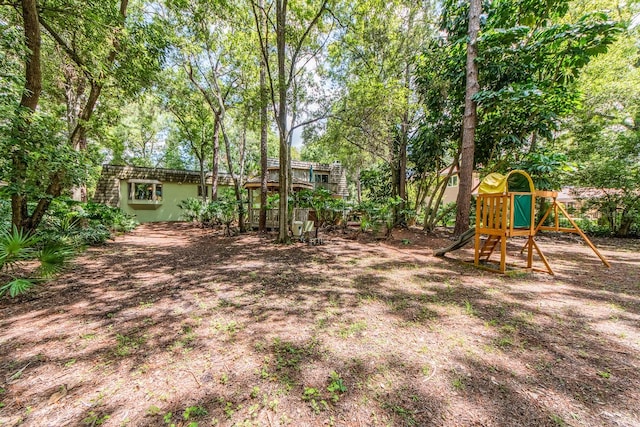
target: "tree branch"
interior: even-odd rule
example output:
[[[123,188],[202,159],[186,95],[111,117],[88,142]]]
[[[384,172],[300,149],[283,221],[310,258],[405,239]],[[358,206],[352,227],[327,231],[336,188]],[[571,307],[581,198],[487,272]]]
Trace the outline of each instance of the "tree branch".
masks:
[[[85,63],[79,56],[75,50],[71,48],[57,32],[40,16],[40,23],[47,32],[65,52],[69,57],[80,69],[86,77],[88,79],[91,81],[94,79],[92,75],[87,68]]]
[[[321,6],[316,14],[305,30],[305,31],[298,41],[293,51],[291,62],[290,71],[289,69],[287,84],[290,82],[293,77],[295,70],[295,65],[299,54],[302,49],[302,46],[305,40],[308,36],[315,25],[322,15],[325,9],[328,0],[324,0]]]

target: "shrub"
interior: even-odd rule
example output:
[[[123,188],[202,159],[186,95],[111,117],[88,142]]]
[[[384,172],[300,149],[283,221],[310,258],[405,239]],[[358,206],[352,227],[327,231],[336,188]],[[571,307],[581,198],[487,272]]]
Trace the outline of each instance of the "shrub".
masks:
[[[386,226],[387,230],[387,234],[390,233],[394,225],[394,209],[402,203],[402,199],[396,196],[397,197],[389,197],[385,200],[381,202],[367,201],[361,203],[355,208],[362,213],[361,226],[361,230],[365,231],[371,228],[374,232],[378,232],[382,226]]]
[[[201,221],[204,208],[202,200],[198,198],[188,198],[188,199],[181,201],[178,205],[179,208],[183,210],[182,218],[186,221],[191,222]]]
[[[347,209],[346,202],[342,199],[335,198],[329,190],[323,188],[319,188],[314,190],[303,190],[294,194],[293,201],[296,207],[305,208],[312,208],[316,213],[316,217],[321,224],[337,224],[344,219],[344,214]]]
[[[192,222],[198,222],[204,225],[226,225],[228,229],[235,219],[237,214],[237,202],[232,192],[222,192],[219,196],[217,200],[205,203],[200,199],[196,198],[190,198],[182,201],[177,205],[184,211],[182,217],[186,220]]]
[[[39,229],[42,240],[57,244],[69,245],[78,248],[89,245],[103,244],[107,239],[111,238],[113,233],[128,232],[135,228],[138,224],[133,217],[123,212],[117,208],[91,202],[83,203],[67,199],[62,199],[53,202]]]
[[[72,247],[59,244],[54,244],[44,241],[39,235],[30,235],[14,227],[9,231],[4,230],[0,231],[0,278],[9,280],[0,286],[0,297],[7,293],[12,297],[22,294],[31,288],[36,282],[44,280],[61,271],[68,261],[75,254]],[[39,265],[30,275],[22,268],[25,264],[34,261]]]

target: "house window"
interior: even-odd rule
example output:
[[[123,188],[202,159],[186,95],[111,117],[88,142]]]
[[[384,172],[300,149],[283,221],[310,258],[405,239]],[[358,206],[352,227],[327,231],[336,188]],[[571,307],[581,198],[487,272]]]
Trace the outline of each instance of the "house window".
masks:
[[[459,179],[457,175],[454,175],[450,177],[447,184],[447,187],[457,187]]]
[[[329,175],[327,174],[315,174],[315,182],[318,183],[328,183],[329,181]]]
[[[163,197],[163,188],[162,183],[155,181],[129,181],[129,200],[136,201],[162,201]]]

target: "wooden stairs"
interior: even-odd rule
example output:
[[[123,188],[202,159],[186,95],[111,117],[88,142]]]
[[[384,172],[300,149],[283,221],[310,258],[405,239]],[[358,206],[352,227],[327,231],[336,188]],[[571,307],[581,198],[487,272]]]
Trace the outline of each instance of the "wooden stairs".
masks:
[[[489,235],[487,239],[484,242],[482,246],[479,254],[479,258],[488,261],[497,246],[500,242],[502,237],[494,235]]]

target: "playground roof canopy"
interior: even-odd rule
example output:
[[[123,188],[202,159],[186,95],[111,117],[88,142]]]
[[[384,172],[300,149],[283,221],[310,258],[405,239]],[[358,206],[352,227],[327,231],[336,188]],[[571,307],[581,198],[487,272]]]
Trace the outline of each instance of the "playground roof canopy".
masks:
[[[482,181],[479,187],[479,194],[499,194],[511,192],[533,193],[535,190],[533,182],[528,173],[522,170],[513,170],[504,175],[497,173],[492,173],[486,176]]]

